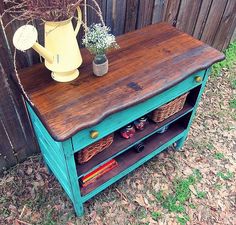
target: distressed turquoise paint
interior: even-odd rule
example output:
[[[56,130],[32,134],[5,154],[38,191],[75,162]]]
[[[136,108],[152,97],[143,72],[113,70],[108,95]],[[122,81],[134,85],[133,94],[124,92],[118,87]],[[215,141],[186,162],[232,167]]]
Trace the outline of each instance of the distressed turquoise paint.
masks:
[[[80,189],[78,179],[76,168],[75,160],[73,151],[73,147],[71,141],[71,139],[68,140],[64,142],[63,143],[63,147],[65,154],[66,163],[68,176],[69,176],[71,190],[72,192],[72,200],[76,214],[78,215],[76,216],[82,216],[83,214],[83,203],[82,198],[80,193]]]
[[[140,166],[158,154],[170,146],[177,141],[177,140],[186,135],[186,131],[185,131],[178,135],[168,142],[164,144],[154,151],[137,162],[119,174],[115,176],[111,179],[100,186],[96,189],[85,196],[82,197],[82,198],[84,202],[88,200],[94,196],[99,193],[112,184]]]
[[[71,200],[73,199],[72,191],[70,183],[70,178],[68,174],[67,165],[66,167],[67,164],[64,153],[63,147],[63,143],[57,142],[51,137],[37,116],[34,112],[29,104],[27,102],[27,106],[30,116],[38,141],[43,157],[47,166],[53,173],[56,177]]]
[[[170,89],[152,98],[151,98],[144,102],[112,115],[108,117],[100,123],[92,128],[85,129],[79,132],[71,138],[73,142],[75,152],[78,151],[102,138],[126,125],[138,118],[152,111],[160,106],[185,93],[191,89],[200,85],[200,83],[195,82],[195,76],[199,76],[204,77],[205,71],[201,71],[192,75],[183,81],[176,85]],[[99,131],[99,137],[95,139],[90,138],[90,130],[95,130]]]
[[[205,87],[208,77],[209,71],[200,71],[166,91],[144,102],[117,113],[113,114],[97,125],[90,129],[86,129],[79,132],[70,139],[63,142],[58,142],[53,139],[47,131],[37,116],[28,103],[27,106],[45,162],[52,171],[72,201],[77,215],[82,217],[83,213],[83,203],[102,191],[106,188],[156,155],[177,141],[177,148],[182,147],[186,138],[196,111],[199,102]],[[186,130],[166,143],[128,168],[85,196],[81,196],[76,167],[74,156],[74,153],[80,150],[90,144],[95,142],[101,138],[146,114],[158,107],[166,103],[199,85],[202,85],[195,105],[192,109],[185,113],[186,114],[191,112],[191,116]],[[100,136],[96,139],[92,139],[88,136],[91,129],[100,131]],[[194,79],[196,75],[200,76],[204,78],[202,83],[197,83]],[[131,146],[116,154],[118,155],[135,145],[134,142]],[[144,138],[144,139],[158,131],[158,129]],[[171,123],[185,115],[183,115],[169,123]]]
[[[176,142],[176,149],[178,150],[182,148],[184,144],[186,139],[192,123],[194,119],[196,112],[198,106],[201,99],[203,93],[205,89],[206,84],[208,80],[209,75],[211,71],[210,67],[208,70],[206,70],[204,78],[201,85],[201,88],[198,95],[195,106],[192,112],[188,125],[186,135],[180,139]]]
[[[107,162],[112,159],[120,155],[137,144],[138,143],[144,140],[152,135],[156,133],[163,128],[163,126],[159,128],[151,133],[150,133],[141,139],[140,139],[136,142],[135,142],[116,154],[108,158],[108,159],[101,163],[96,166],[84,174],[82,174],[77,178],[82,178],[80,177],[84,176],[100,166],[106,162]],[[164,126],[167,126],[173,123],[184,116],[189,113],[193,110],[193,108],[189,110],[185,112],[185,113],[178,117],[174,119],[170,122],[165,124]]]

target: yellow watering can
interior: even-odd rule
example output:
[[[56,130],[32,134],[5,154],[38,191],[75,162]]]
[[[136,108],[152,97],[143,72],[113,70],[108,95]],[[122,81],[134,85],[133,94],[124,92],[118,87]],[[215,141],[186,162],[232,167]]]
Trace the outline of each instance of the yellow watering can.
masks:
[[[38,34],[36,28],[31,25],[25,25],[19,28],[15,33],[13,39],[13,43],[15,47],[19,50],[24,51],[28,49],[32,48],[40,54],[45,60],[45,66],[51,71],[52,71],[51,75],[53,79],[59,82],[67,82],[71,81],[75,79],[79,76],[79,72],[77,68],[82,64],[82,59],[79,47],[76,38],[77,35],[81,26],[82,14],[80,8],[78,8],[78,20],[76,28],[74,29],[72,23],[72,18],[64,21],[54,22],[50,22],[46,21],[44,26],[45,30],[45,47],[41,46],[37,41]]]

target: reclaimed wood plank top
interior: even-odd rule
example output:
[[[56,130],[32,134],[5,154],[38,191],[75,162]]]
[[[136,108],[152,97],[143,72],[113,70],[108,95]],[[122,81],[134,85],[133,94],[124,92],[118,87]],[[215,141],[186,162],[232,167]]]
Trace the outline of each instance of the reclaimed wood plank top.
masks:
[[[114,50],[108,54],[109,62],[109,73],[102,77],[97,77],[92,74],[92,57],[86,49],[82,49],[83,63],[80,69],[80,76],[74,81],[67,83],[58,83],[52,79],[48,70],[41,64],[25,69],[20,72],[20,78],[23,86],[27,94],[33,103],[33,108],[49,132],[55,140],[60,141],[66,140],[82,129],[90,127],[100,122],[109,115],[141,102],[160,93],[182,81],[193,73],[209,67],[214,63],[224,59],[224,55],[220,52],[169,25],[165,23],[160,23],[132,32],[128,33],[117,38],[121,49]]]

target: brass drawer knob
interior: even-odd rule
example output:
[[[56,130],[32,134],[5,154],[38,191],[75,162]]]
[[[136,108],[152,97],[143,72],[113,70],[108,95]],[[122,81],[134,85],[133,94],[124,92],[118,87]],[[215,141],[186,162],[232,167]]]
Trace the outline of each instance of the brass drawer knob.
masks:
[[[94,130],[92,131],[90,131],[90,136],[92,139],[96,139],[98,137],[99,133],[98,131]]]
[[[202,82],[202,77],[200,76],[196,76],[195,79],[196,82],[198,83]]]

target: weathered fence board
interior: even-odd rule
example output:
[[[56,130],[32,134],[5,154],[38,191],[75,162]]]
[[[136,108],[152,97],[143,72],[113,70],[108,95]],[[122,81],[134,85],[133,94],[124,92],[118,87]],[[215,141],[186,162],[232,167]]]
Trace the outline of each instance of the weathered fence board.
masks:
[[[197,21],[196,22],[195,29],[193,35],[196,38],[200,39],[202,35],[206,22],[208,18],[208,14],[210,10],[211,6],[213,0],[203,0],[201,6]]]
[[[165,21],[173,25],[174,26],[176,26],[177,22],[178,15],[180,7],[181,0],[174,0],[176,1],[171,0],[167,0],[165,3],[164,12],[164,19],[163,17],[164,21]]]
[[[138,20],[137,27],[139,29],[148,25],[152,23],[152,17],[154,5],[154,0],[148,0],[144,1],[140,0],[139,7],[139,8],[143,10],[139,10],[138,16]]]
[[[139,0],[127,0],[127,6],[126,15],[125,28],[125,32],[129,32],[135,30],[136,28],[137,20],[138,16],[138,12]]]
[[[194,36],[221,50],[225,49],[231,41],[236,38],[236,0],[96,0],[101,8],[106,24],[111,27],[113,33],[117,35],[138,29],[149,24],[165,21]],[[28,118],[20,93],[12,81],[11,76],[14,72],[12,65],[12,54],[15,52],[12,44],[12,37],[15,30],[25,22],[14,22],[6,28],[8,43],[0,27],[0,100],[0,171],[17,163],[38,150],[33,131]],[[29,66],[40,61],[40,57],[32,50],[25,53],[17,52],[17,67],[21,68]],[[42,45],[44,41],[43,28],[43,23],[38,21],[33,21],[39,33],[38,40]],[[99,22],[99,18],[94,10],[88,9],[87,13],[88,19],[88,24]],[[78,37],[80,45],[83,34],[82,28]],[[4,17],[4,21],[5,26],[10,20],[10,17]],[[0,1],[0,14],[3,10],[4,6],[2,1]],[[83,6],[81,11],[84,12]]]
[[[236,18],[234,14],[236,14],[236,1],[228,1],[224,14],[219,25],[219,29],[217,31],[214,41],[215,42],[214,47],[221,49],[224,47],[225,41],[226,39],[228,43],[229,42],[233,34],[232,24],[235,28],[235,22]]]
[[[205,26],[204,29],[203,33],[201,37],[201,40],[211,45],[214,45],[214,41],[215,35],[216,35],[219,28],[220,23],[225,10],[226,4],[227,4],[227,0],[214,0],[212,3],[211,8],[209,12],[208,18]]]
[[[164,13],[165,1],[163,0],[155,0],[153,11],[153,14],[152,23],[157,23],[162,21]]]
[[[177,23],[176,25],[177,27],[178,28],[187,33],[192,35],[194,31],[194,30],[197,20],[201,6],[202,1],[190,0],[182,0],[180,6]]]

